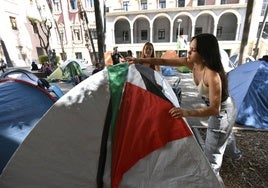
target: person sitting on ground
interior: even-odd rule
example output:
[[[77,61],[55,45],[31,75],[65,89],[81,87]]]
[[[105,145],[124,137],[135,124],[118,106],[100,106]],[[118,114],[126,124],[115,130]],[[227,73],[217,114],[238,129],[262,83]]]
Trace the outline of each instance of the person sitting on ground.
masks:
[[[39,70],[37,65],[33,60],[31,66],[33,67],[31,69],[32,71]]]
[[[0,62],[0,68],[4,74],[5,70],[4,70],[7,66],[7,64],[1,57]]]
[[[95,65],[95,69],[92,71],[92,75],[102,70],[101,64],[100,63],[96,63]]]
[[[49,76],[52,72],[52,68],[51,65],[48,65],[50,64],[46,62],[42,65],[41,70],[41,71],[45,73],[47,75],[45,76]]]

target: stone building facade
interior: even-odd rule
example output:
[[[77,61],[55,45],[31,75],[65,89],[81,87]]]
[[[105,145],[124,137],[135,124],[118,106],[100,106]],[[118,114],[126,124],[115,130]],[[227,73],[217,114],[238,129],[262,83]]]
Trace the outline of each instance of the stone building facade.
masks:
[[[135,56],[139,56],[144,43],[149,41],[154,44],[156,55],[159,56],[167,50],[178,50],[182,51],[186,50],[191,37],[199,33],[212,33],[218,38],[221,48],[225,50],[230,56],[239,52],[244,28],[247,5],[247,0],[133,0],[99,0],[102,19],[101,23],[104,27],[104,51],[112,51],[113,47],[117,46],[119,51],[124,54],[130,49]],[[2,22],[0,30],[1,43],[0,52],[0,56],[5,58],[2,42],[3,40],[11,60],[15,66],[30,65],[31,61],[38,61],[38,57],[44,53],[40,46],[38,38],[33,28],[27,18],[32,17],[40,20],[45,19],[49,19],[52,26],[51,35],[49,39],[50,49],[55,49],[57,55],[64,57],[62,52],[66,53],[66,59],[77,58],[89,63],[93,61],[98,50],[97,31],[96,27],[100,22],[95,21],[94,0],[25,0],[21,1],[11,0],[0,0],[1,5],[0,12]],[[248,44],[245,49],[246,55],[252,55],[257,39],[261,24],[263,21],[268,0],[262,0],[262,4],[260,1],[254,1],[253,12],[251,18],[250,29],[248,35]],[[267,54],[267,38],[268,28],[266,20],[265,24],[259,44],[259,58]],[[14,22],[17,27],[13,27]]]

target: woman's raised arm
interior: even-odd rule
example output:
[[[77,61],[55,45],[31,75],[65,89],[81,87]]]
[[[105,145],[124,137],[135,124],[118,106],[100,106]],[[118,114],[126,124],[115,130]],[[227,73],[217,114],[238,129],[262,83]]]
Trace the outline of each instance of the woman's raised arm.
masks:
[[[188,62],[186,57],[180,57],[173,59],[154,58],[146,59],[148,58],[137,58],[129,57],[131,58],[126,58],[126,59],[129,63],[144,64],[162,65],[167,66],[186,66],[191,69],[193,68],[193,64],[189,62]]]

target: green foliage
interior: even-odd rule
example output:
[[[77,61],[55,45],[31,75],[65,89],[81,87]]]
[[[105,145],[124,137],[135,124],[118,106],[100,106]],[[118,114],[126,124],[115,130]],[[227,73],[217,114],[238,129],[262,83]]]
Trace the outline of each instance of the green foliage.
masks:
[[[58,57],[57,55],[56,58],[57,65],[59,65],[60,59],[59,55]]]
[[[181,67],[177,67],[178,71],[182,73],[188,73],[192,71],[187,67],[185,66],[179,66]]]
[[[48,55],[41,55],[37,58],[39,59],[39,62],[42,66],[45,62],[49,62]],[[58,57],[57,55],[56,58],[57,65],[59,65],[60,59],[59,55]]]
[[[29,20],[32,25],[34,25],[34,23],[38,23],[42,22],[37,19],[32,17],[27,17],[28,21]]]
[[[48,62],[48,56],[46,55],[41,55],[37,58],[39,59],[39,63],[42,65],[46,62]]]

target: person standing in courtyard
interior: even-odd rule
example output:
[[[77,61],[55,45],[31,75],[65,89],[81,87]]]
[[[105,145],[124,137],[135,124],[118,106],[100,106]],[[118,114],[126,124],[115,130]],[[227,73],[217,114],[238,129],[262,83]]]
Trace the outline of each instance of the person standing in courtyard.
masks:
[[[222,165],[223,155],[225,155],[234,160],[240,159],[242,155],[240,150],[236,147],[236,140],[232,130],[235,120],[237,112],[236,112],[233,100],[229,95],[227,78],[222,64],[221,59],[218,41],[214,35],[206,33],[197,35],[192,38],[190,44],[190,48],[188,52],[188,57],[182,57],[174,59],[165,59],[155,58],[151,59],[141,58],[127,58],[129,63],[135,63],[159,65],[180,66],[186,66],[192,70],[194,83],[196,84],[198,91],[202,94],[207,106],[189,110],[179,107],[174,107],[169,110],[169,112],[173,118],[179,118],[192,116],[193,117],[209,117],[205,143],[204,152],[211,165],[211,166],[219,180],[222,182],[219,172]]]
[[[146,42],[143,47],[141,54],[141,58],[155,58],[155,53],[153,44],[149,42]],[[148,63],[143,63],[144,66],[147,66],[160,73],[161,73],[161,69],[159,65],[156,65]]]
[[[115,65],[121,62],[124,58],[118,51],[118,47],[114,47],[113,50],[113,52],[111,56],[112,57],[113,65]]]

